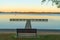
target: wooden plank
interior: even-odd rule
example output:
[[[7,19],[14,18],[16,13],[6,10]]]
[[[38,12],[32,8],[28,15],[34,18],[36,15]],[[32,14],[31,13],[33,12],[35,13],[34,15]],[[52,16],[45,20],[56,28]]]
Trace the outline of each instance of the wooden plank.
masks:
[[[10,21],[24,21],[28,20],[35,21],[48,21],[48,19],[16,19],[12,18],[14,19],[10,19]]]

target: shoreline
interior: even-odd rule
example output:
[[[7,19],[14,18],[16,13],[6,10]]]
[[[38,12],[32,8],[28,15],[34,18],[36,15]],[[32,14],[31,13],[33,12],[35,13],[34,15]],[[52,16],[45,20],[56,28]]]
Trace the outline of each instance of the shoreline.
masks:
[[[0,14],[60,14],[60,12],[0,12]]]

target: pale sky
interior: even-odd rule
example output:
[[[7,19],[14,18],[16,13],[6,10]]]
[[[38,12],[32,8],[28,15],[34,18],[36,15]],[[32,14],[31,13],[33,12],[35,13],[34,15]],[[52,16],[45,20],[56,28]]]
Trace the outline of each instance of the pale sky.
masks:
[[[8,12],[13,11],[17,11],[21,12],[19,11],[24,12],[60,12],[60,8],[57,8],[55,4],[54,6],[50,5],[52,4],[51,0],[48,4],[47,2],[42,5],[41,4],[41,0],[0,0],[0,11]]]

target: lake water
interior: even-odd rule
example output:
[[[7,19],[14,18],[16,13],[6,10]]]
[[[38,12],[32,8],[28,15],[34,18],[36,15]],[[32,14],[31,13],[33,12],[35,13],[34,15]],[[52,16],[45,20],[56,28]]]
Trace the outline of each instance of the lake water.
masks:
[[[12,29],[21,28],[25,28],[25,25],[26,21],[13,22],[10,22],[9,20],[9,16],[13,15],[14,16],[18,15],[17,16],[19,15],[20,17],[22,15],[31,16],[35,17],[33,16],[43,16],[48,17],[48,22],[40,22],[36,21],[36,22],[31,21],[32,28],[43,29],[60,29],[60,14],[0,14],[0,29]],[[6,17],[5,18],[5,16],[6,16]]]

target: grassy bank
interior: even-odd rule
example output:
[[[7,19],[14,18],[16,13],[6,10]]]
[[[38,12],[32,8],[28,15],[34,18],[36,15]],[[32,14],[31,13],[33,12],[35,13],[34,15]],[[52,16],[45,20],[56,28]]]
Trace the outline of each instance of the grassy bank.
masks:
[[[32,38],[19,38],[21,39],[16,38],[16,34],[0,34],[0,40],[60,40],[60,35],[40,35],[39,38],[34,38],[36,39]]]
[[[40,35],[40,40],[60,40],[60,35]]]

